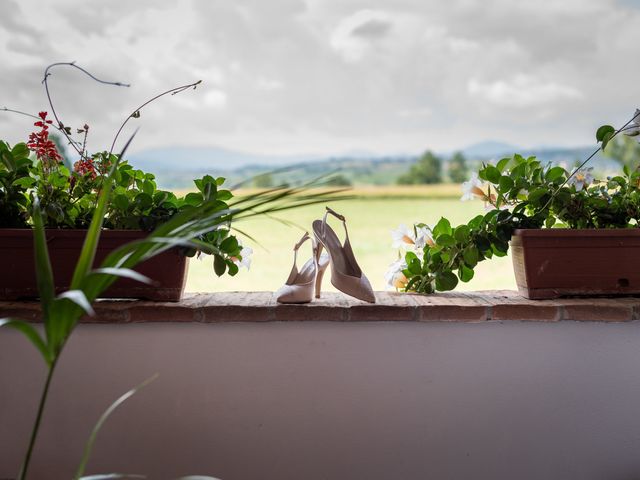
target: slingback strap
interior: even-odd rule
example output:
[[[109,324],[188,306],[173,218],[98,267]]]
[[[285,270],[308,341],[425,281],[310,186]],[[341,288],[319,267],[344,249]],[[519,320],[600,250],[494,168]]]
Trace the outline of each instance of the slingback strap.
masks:
[[[305,232],[301,239],[296,243],[294,247],[294,251],[297,251],[304,242],[310,238],[310,237],[308,232]]]
[[[308,232],[305,232],[301,239],[294,245],[294,259],[293,266],[296,272],[297,272],[297,257],[298,251],[301,245],[305,242],[311,238]],[[314,244],[311,249],[315,248]],[[316,243],[313,240],[312,241],[312,243]]]
[[[346,239],[344,240],[349,243],[349,238],[348,231],[346,225],[346,220],[344,216],[334,211],[330,207],[326,206],[326,211],[324,215],[322,225],[322,229],[321,233],[324,238],[325,234],[325,228],[327,224],[327,217],[329,213],[342,221]]]

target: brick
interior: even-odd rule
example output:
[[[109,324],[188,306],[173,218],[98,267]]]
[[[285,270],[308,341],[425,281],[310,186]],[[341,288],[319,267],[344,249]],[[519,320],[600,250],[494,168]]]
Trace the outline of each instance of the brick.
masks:
[[[504,321],[512,320],[519,321],[540,321],[547,322],[560,321],[562,314],[561,307],[561,303],[554,300],[530,300],[516,294],[515,295],[500,293],[496,295],[487,295],[483,297],[490,305],[489,320]]]
[[[276,304],[274,308],[275,321],[336,321],[340,322],[348,320],[348,304],[343,295],[333,292],[323,292],[320,299],[313,299],[312,303],[304,304]]]
[[[411,321],[415,320],[416,310],[416,305],[411,295],[387,292],[376,292],[376,303],[372,304],[348,297],[349,306],[348,313],[348,321]]]
[[[600,298],[594,298],[590,299],[568,299],[562,302],[562,320],[585,321],[612,322],[624,322],[633,320],[637,318],[634,314],[638,307],[638,300],[625,298],[616,299]]]
[[[474,298],[460,292],[448,292],[431,295],[412,295],[417,305],[417,311],[416,320],[425,322],[438,321],[449,322],[449,321],[472,322],[479,322],[486,321],[488,308],[483,298]]]
[[[377,304],[369,304],[337,292],[324,292],[322,297],[308,304],[296,305],[277,305],[272,292],[239,292],[204,294],[187,294],[181,302],[158,302],[127,300],[100,300],[94,304],[97,315],[93,317],[85,317],[81,321],[87,323],[166,322],[209,322],[322,321],[365,321],[482,322],[486,320],[554,321],[563,320],[620,322],[640,319],[640,298],[576,298],[549,300],[527,300],[514,291],[479,291],[473,292],[448,292],[431,295],[403,294],[386,292],[376,292]],[[15,317],[37,322],[41,321],[40,304],[33,301],[17,302],[1,301],[0,306],[0,317]]]
[[[198,309],[200,313],[198,321],[209,323],[226,322],[261,322],[274,320],[275,301],[272,292],[230,292],[228,293],[219,293],[207,295],[207,301]]]

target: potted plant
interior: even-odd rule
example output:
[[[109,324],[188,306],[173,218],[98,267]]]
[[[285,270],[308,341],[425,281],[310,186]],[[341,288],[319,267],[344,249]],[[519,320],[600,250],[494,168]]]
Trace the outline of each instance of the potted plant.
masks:
[[[430,293],[455,289],[459,280],[465,282],[473,278],[475,266],[481,261],[497,256],[504,256],[511,250],[518,289],[523,296],[533,299],[552,298],[569,295],[618,294],[640,294],[640,231],[637,226],[640,216],[640,170],[625,167],[620,174],[602,179],[593,178],[592,168],[585,168],[587,162],[619,132],[636,137],[640,132],[640,109],[631,120],[618,130],[608,125],[600,127],[595,135],[600,147],[571,173],[561,166],[548,164],[544,165],[534,157],[525,158],[519,155],[502,159],[494,164],[484,164],[463,187],[463,199],[480,198],[487,204],[488,213],[477,216],[465,224],[454,227],[445,217],[434,226],[416,224],[412,230],[402,228],[394,233],[395,245],[404,247],[402,257],[392,265],[387,275],[388,285],[407,292]]]
[[[38,293],[34,270],[33,235],[35,200],[40,202],[57,292],[66,291],[73,282],[73,268],[96,210],[101,192],[106,188],[112,189],[101,224],[103,231],[96,249],[94,264],[98,265],[106,259],[112,251],[132,241],[140,241],[169,221],[202,209],[217,216],[191,233],[188,241],[167,240],[161,251],[136,266],[136,272],[154,280],[151,284],[140,284],[135,274],[124,275],[100,295],[107,297],[176,301],[181,298],[185,285],[188,257],[204,254],[214,255],[214,271],[219,276],[237,274],[241,264],[247,265],[251,249],[243,247],[241,242],[231,231],[233,222],[243,217],[326,200],[328,195],[295,197],[301,189],[291,188],[276,189],[247,198],[235,199],[230,191],[224,188],[224,178],[207,175],[194,181],[197,190],[182,197],[157,188],[154,175],[135,168],[120,155],[113,153],[118,137],[129,120],[139,118],[141,109],[158,98],[197,87],[200,82],[173,88],[154,97],[137,108],[125,119],[108,150],[91,154],[87,150],[88,124],[74,131],[60,120],[49,94],[48,81],[52,67],[61,66],[73,67],[97,80],[93,75],[73,63],[60,63],[46,67],[44,81],[53,118],[44,111],[35,116],[4,108],[4,110],[34,117],[36,130],[29,135],[28,142],[12,145],[0,140],[0,263],[3,267],[0,277],[0,301],[36,297]],[[54,129],[65,138],[78,157],[74,163],[62,156],[49,133]],[[126,87],[119,82],[99,82]]]

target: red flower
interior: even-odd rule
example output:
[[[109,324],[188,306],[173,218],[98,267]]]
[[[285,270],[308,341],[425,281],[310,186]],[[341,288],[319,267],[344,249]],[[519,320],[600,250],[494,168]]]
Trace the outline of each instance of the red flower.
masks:
[[[91,179],[95,179],[97,175],[94,160],[89,158],[85,158],[87,159],[82,159],[78,161],[74,164],[74,171],[80,175],[84,176],[85,175],[89,175]]]
[[[49,139],[48,124],[53,123],[49,120],[46,120],[47,112],[39,112],[38,116],[41,118],[41,121],[35,122],[34,126],[39,127],[41,131],[30,133],[27,145],[29,149],[35,152],[39,160],[46,164],[56,163],[62,159],[57,150],[55,143]]]

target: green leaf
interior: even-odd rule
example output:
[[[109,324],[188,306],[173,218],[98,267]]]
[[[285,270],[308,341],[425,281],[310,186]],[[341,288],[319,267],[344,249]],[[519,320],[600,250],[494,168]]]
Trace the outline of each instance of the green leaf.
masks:
[[[91,273],[96,274],[100,274],[113,275],[119,277],[128,278],[142,283],[149,284],[154,283],[152,279],[132,269],[124,268],[105,267],[103,268],[94,269]]]
[[[17,160],[23,158],[28,158],[30,154],[30,150],[29,149],[25,143],[18,143],[13,147],[11,151],[11,155]]]
[[[463,259],[465,263],[471,267],[473,267],[478,263],[479,259],[479,252],[477,248],[473,246],[468,246],[463,252]]]
[[[0,327],[12,328],[19,331],[25,335],[40,352],[48,366],[51,366],[52,360],[51,355],[44,341],[36,329],[30,324],[21,320],[9,318],[0,318]]]
[[[74,479],[79,480],[83,475],[90,457],[92,449],[98,434],[103,425],[109,417],[117,408],[138,391],[155,380],[158,376],[158,374],[154,375],[124,394],[111,404],[100,417],[93,429],[85,446],[84,452],[82,457]]]
[[[132,141],[135,137],[135,132],[128,140],[120,153],[115,159],[111,166],[108,176],[104,180],[103,184],[93,216],[78,260],[74,272],[71,283],[71,289],[79,289],[94,262],[95,254],[101,231],[113,184],[113,179],[117,170],[119,162],[123,157]]]
[[[113,202],[116,207],[120,210],[126,211],[129,206],[129,201],[127,196],[123,194],[119,194],[114,197]]]
[[[470,281],[474,276],[474,270],[463,264],[464,265],[461,265],[458,271],[458,275],[461,281],[465,283]]]
[[[606,132],[602,140],[602,144],[601,149],[604,151],[609,142],[613,137],[615,133],[616,132]]]
[[[456,287],[458,283],[458,279],[456,275],[448,271],[437,273],[435,278],[436,284],[436,289],[440,291],[447,291],[452,290]]]
[[[513,188],[514,184],[514,182],[510,177],[506,176],[501,176],[498,183],[501,192],[504,193],[508,192],[509,190]]]
[[[452,228],[450,223],[448,219],[442,217],[434,227],[432,231],[434,237],[444,234],[452,235]]]
[[[32,218],[34,226],[34,248],[36,272],[37,283],[47,335],[51,344],[49,311],[55,295],[54,280],[48,250],[43,218],[40,206],[39,198],[36,196],[33,201],[33,211]]]
[[[469,227],[465,225],[460,225],[455,229],[454,233],[454,237],[457,242],[462,243],[466,241],[469,235]]]
[[[498,184],[500,180],[501,176],[501,172],[495,166],[489,165],[488,165],[485,170],[485,175],[487,179],[487,180],[494,184]]]
[[[447,234],[443,234],[439,236],[438,236],[436,240],[437,245],[442,246],[450,246],[455,244],[455,240],[452,235]]]
[[[64,299],[68,300],[72,302],[84,310],[85,312],[91,316],[96,315],[92,307],[85,294],[82,290],[69,290],[58,295],[57,299]]]
[[[545,179],[550,182],[552,182],[561,177],[566,173],[564,168],[560,167],[561,166],[556,166],[547,171],[545,175]]]
[[[23,177],[16,179],[12,184],[12,185],[19,186],[24,188],[28,188],[32,186],[36,183],[35,179],[31,177]]]
[[[110,473],[108,474],[97,474],[79,477],[81,478],[78,480],[117,480],[140,479],[144,479],[148,478],[144,475],[134,474]]]
[[[596,132],[596,138],[597,142],[603,142],[605,138],[608,134],[612,135],[615,131],[614,127],[610,125],[604,125],[600,127],[599,127]]]
[[[220,245],[220,249],[224,252],[228,253],[232,253],[238,250],[239,246],[237,238],[233,236],[230,236],[225,239],[224,239]]]
[[[214,255],[214,270],[217,276],[219,277],[225,274],[226,266],[227,266],[225,260],[222,256],[218,255]]]
[[[202,194],[194,192],[190,192],[185,196],[184,200],[188,205],[197,206],[201,204],[203,200],[203,198]]]
[[[497,163],[496,167],[500,173],[504,172],[504,171],[506,167],[512,159],[509,157],[507,157],[502,159]]]

